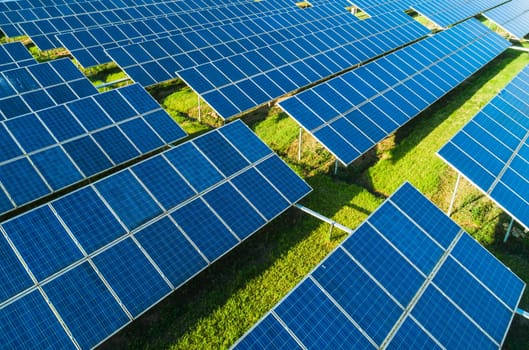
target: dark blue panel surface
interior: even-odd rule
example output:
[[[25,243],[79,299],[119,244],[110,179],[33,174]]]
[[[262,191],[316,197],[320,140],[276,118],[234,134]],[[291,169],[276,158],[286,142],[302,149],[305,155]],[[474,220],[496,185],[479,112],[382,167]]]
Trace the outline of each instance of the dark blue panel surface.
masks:
[[[75,349],[75,347],[57,319],[38,290],[36,290],[0,310],[0,338],[3,342],[2,346],[8,349],[43,349],[47,348],[54,349]]]
[[[196,147],[191,143],[185,143],[165,153],[167,158],[179,171],[198,192],[200,192],[220,181],[223,177],[204,156],[202,156]]]
[[[82,175],[65,153],[59,146],[57,146],[52,148],[42,151],[31,156],[31,160],[53,189],[57,190],[77,182],[83,179]]]
[[[135,236],[140,243],[166,276],[171,282],[176,289],[179,286],[207,265],[206,261],[189,242],[171,220],[170,218],[166,217],[140,230]]]
[[[0,167],[0,181],[10,195],[14,202],[18,205],[24,204],[50,193],[49,189],[42,179],[31,165],[27,158],[23,158],[16,161],[5,164]]]
[[[129,171],[123,171],[119,173],[100,181],[94,185],[99,192],[105,199],[112,209],[131,231],[142,224],[162,213],[162,211],[149,194],[134,177]]]
[[[97,145],[89,135],[66,143],[63,147],[66,151],[75,162],[84,174],[86,176],[91,176],[112,167],[112,163],[99,147]]]
[[[46,206],[29,212],[3,224],[4,229],[11,240],[17,248],[19,252],[26,262],[29,268],[38,280],[41,281],[46,278],[84,256],[82,254],[52,211]]]
[[[138,115],[122,96],[118,92],[118,90],[113,90],[94,96],[94,99],[101,107],[110,117],[115,122],[119,122],[133,117]],[[120,92],[122,89],[119,89]]]
[[[235,186],[268,220],[272,219],[283,211],[289,207],[289,203],[270,185],[269,185],[259,173],[253,169],[251,169],[233,178],[232,182]]]
[[[42,121],[55,137],[60,142],[79,136],[87,132],[76,119],[72,113],[63,105],[38,112],[38,115]]]
[[[430,238],[399,211],[395,206],[389,204],[381,207],[371,216],[369,220],[380,233],[384,236],[392,243],[426,275],[430,273],[437,262],[443,254],[443,250],[433,242]]]
[[[158,156],[143,162],[133,167],[132,170],[138,177],[141,181],[161,204],[167,209],[169,209],[188,199],[196,193],[193,190],[162,156]]]
[[[14,252],[11,249],[8,243],[2,235],[0,238],[0,277],[3,281],[0,285],[0,303],[1,303],[18,293],[31,286],[33,283],[22,264],[18,259]]]
[[[249,164],[238,152],[232,145],[217,132],[212,132],[207,135],[207,137],[201,137],[192,141],[226,177],[228,177],[248,166]]]
[[[141,251],[132,239],[128,238],[93,258],[94,263],[128,310],[135,317],[151,306],[160,299],[172,290]]]
[[[271,153],[271,150],[258,138],[252,132],[242,121],[234,121],[218,131],[225,136],[250,162],[255,162],[260,159]]]
[[[343,243],[343,247],[355,257],[361,265],[365,268],[392,294],[394,298],[400,302],[403,307],[407,306],[420,288],[425,279],[419,272],[386,241],[368,225],[363,225],[355,231],[355,234],[350,237]],[[401,282],[406,280],[406,284]]]
[[[90,265],[86,262],[54,279],[42,287],[79,344],[83,348],[90,348],[94,346],[128,322],[129,319],[119,305],[105,285]]]
[[[3,152],[0,152],[0,163],[13,158],[22,154],[22,152],[15,142],[15,141],[8,133],[4,126],[0,124],[0,148]]]
[[[134,145],[138,148],[140,152],[145,153],[156,149],[161,147],[165,145],[165,143],[152,129],[143,119],[134,119],[124,123],[119,126],[122,131],[124,132]]]
[[[120,224],[100,198],[97,195],[92,188],[87,187],[72,193],[53,202],[53,206],[57,213],[88,254],[91,253],[117,238],[125,234],[125,230]]]
[[[39,121],[35,115],[31,114],[29,115],[13,119],[6,122],[7,127],[18,141],[19,143],[27,153],[38,150],[55,143],[53,138],[45,128],[43,124]]]
[[[186,136],[186,134],[165,111],[159,110],[145,116],[144,119],[166,143],[171,143],[182,138]]]
[[[318,282],[343,308],[374,341],[380,345],[389,333],[395,323],[403,313],[403,309],[390,299],[386,293],[364,272],[351,259],[344,251],[338,250],[323,262],[321,266],[312,273],[313,276]],[[364,306],[370,304],[369,308]]]
[[[229,182],[224,184],[207,193],[203,197],[209,205],[224,221],[241,240],[253,233],[259,228],[265,224],[265,221],[235,189]]]
[[[310,279],[303,282],[280,304],[274,310],[282,320],[302,342],[307,348],[316,349],[334,349],[338,348],[361,349],[375,349],[360,332]],[[336,334],[340,335],[338,338]]]
[[[419,327],[409,316],[403,323],[397,331],[388,345],[387,348],[392,350],[397,349],[424,349],[441,350],[442,348]]]
[[[183,207],[175,211],[172,215],[176,222],[203,253],[207,257],[209,261],[213,261],[230,249],[239,242],[233,235],[205,204],[200,199],[196,199]]]
[[[112,128],[105,129],[93,134],[93,137],[100,146],[115,164],[119,164],[136,157],[140,155],[139,151],[134,146],[117,127],[110,127]]]

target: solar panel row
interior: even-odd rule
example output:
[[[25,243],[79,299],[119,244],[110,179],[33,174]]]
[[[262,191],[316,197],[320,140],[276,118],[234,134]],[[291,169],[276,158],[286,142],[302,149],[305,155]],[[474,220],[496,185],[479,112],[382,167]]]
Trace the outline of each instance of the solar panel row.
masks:
[[[194,67],[178,71],[178,76],[202,97],[223,119],[227,119],[275,99],[285,94],[306,86],[349,68],[354,65],[372,58],[399,47],[428,33],[427,29],[404,14],[394,13],[317,32],[299,36],[267,46],[201,64]],[[172,77],[171,73],[167,71],[155,60],[150,66],[142,58],[131,60],[123,56],[119,57],[109,50],[110,54],[134,80],[148,84]],[[169,63],[171,67],[177,68],[177,64]],[[158,51],[152,51],[155,56]]]
[[[508,0],[448,0],[442,1],[434,0],[418,2],[412,6],[412,9],[423,15],[439,26],[445,28],[459,22],[482,13],[507,1]]]
[[[529,66],[515,78],[491,101],[457,134],[438,152],[439,156],[467,178],[503,208],[525,227],[529,229],[529,101]]]
[[[211,9],[204,9],[200,11],[178,13],[170,16],[95,28],[57,35],[58,39],[84,67],[107,63],[111,60],[104,50],[115,47],[124,46],[137,42],[152,41],[163,47],[167,40],[156,40],[162,38],[171,37],[170,42],[179,42],[179,34],[192,31],[198,40],[189,44],[194,49],[208,38],[218,38],[212,46],[219,43],[219,37],[224,41],[234,40],[232,32],[237,33],[241,31],[247,36],[266,31],[262,29],[263,21],[275,22],[271,15],[293,16],[293,18],[283,19],[295,23],[300,15],[313,20],[318,17],[339,13],[344,14],[343,7],[333,3],[324,2],[316,7],[302,11],[290,2],[265,1],[240,4],[235,3],[215,11]],[[222,24],[229,28],[219,28]]]
[[[311,188],[283,162],[239,120],[126,169],[1,224],[0,245],[0,276],[4,282],[0,286],[0,340],[7,348],[72,348],[77,345],[84,349],[93,347],[114,333],[282,212],[309,192]]]
[[[12,69],[18,68],[37,63],[37,62],[30,53],[24,45],[20,42],[13,42],[0,45],[0,72]]]
[[[523,0],[512,0],[484,13],[486,17],[502,27],[511,34],[520,39],[529,34],[529,4]]]
[[[498,349],[503,342],[526,284],[520,279],[409,184],[405,184],[387,200],[348,238],[299,284],[235,345],[234,349],[297,348],[335,349],[339,348],[356,349],[452,349],[461,348]]]
[[[364,66],[321,84],[280,102],[281,108],[317,139],[344,164],[348,165],[371,148],[454,88],[506,49],[511,44],[474,19],[472,19],[440,33],[385,56]]]
[[[9,119],[0,123],[0,143],[2,150],[0,157],[0,215],[6,212],[87,178],[185,137],[185,133],[150,95],[140,86],[135,84],[56,106]],[[42,97],[31,97],[36,100]]]

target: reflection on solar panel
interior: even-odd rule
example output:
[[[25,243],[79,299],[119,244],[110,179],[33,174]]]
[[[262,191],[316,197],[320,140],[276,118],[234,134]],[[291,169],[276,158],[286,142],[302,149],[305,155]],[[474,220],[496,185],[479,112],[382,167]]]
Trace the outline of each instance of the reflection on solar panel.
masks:
[[[262,19],[279,13],[290,16],[303,12],[290,1],[268,1],[233,3],[229,3],[222,7],[212,8],[201,8],[191,12],[187,11],[175,13],[167,16],[140,20],[123,24],[107,25],[95,28],[58,34],[57,38],[84,67],[106,63],[111,61],[110,57],[105,53],[105,49],[124,46],[137,42],[152,40],[163,47],[166,40],[159,39],[180,34],[186,32],[196,32],[195,35],[201,38],[200,32],[207,31],[206,39],[219,34],[209,34],[209,30],[222,33],[219,35],[228,35],[223,30],[216,27],[223,25],[237,25],[243,21],[249,21],[250,25],[245,25],[245,29],[257,30],[261,27]],[[334,3],[330,4],[326,1],[316,7],[305,11],[313,14],[319,12],[324,7],[333,9],[335,13],[344,13],[344,7]],[[139,25],[142,30],[135,30]],[[203,39],[194,43],[200,43]],[[273,22],[273,18],[268,20]]]
[[[421,0],[351,0],[350,2],[355,6],[370,16],[377,16],[386,13],[397,11],[405,11],[410,10],[412,5],[422,2]]]
[[[237,121],[165,152],[1,224],[0,247],[0,277],[3,281],[0,288],[0,340],[4,346],[12,348],[71,348],[76,345],[82,348],[92,348],[140,315],[156,303],[310,192],[311,188],[241,122]]]
[[[0,72],[0,121],[17,117],[28,113],[37,111],[98,93],[96,88],[68,58],[35,64],[21,68]]]
[[[413,9],[439,26],[444,28],[464,20],[482,13],[509,0],[446,0],[442,1],[436,0],[418,2],[412,6]]]
[[[299,348],[330,349],[397,349],[497,349],[501,347],[526,284],[520,279],[409,184],[405,184],[387,200],[348,238],[299,284],[235,345],[235,349]]]
[[[529,141],[529,67],[527,67],[438,152],[443,159],[473,183],[526,228],[529,228]]]
[[[12,69],[23,67],[29,65],[36,64],[37,62],[30,53],[28,49],[20,42],[13,42],[0,45],[0,72]]]
[[[109,169],[117,165],[159,148],[187,136],[184,132],[149,94],[140,86],[136,84],[71,102],[0,122],[0,144],[2,151],[0,155],[0,215],[8,211]]]
[[[353,23],[343,24],[331,29],[324,29],[318,32],[309,29],[306,35],[296,35],[291,39],[277,42],[271,34],[269,40],[261,42],[262,47],[258,48],[250,41],[246,43],[249,47],[243,48],[244,39],[240,40],[239,50],[244,52],[207,62],[209,56],[201,54],[193,59],[176,46],[164,45],[164,47],[178,49],[170,55],[160,47],[147,49],[144,43],[107,51],[117,63],[122,66],[129,76],[143,85],[151,85],[174,77],[170,69],[179,70],[178,75],[198,93],[222,118],[226,119],[270,101],[290,92],[332,75],[361,62],[403,45],[426,34],[428,30],[406,15],[394,13]],[[158,58],[154,60],[150,53]]]
[[[364,66],[321,84],[280,102],[280,107],[319,141],[344,164],[348,165],[371,148],[458,85],[506,49],[511,44],[474,19],[472,19],[454,27],[381,58]]]
[[[498,7],[484,13],[486,17],[500,26],[514,36],[520,39],[529,34],[529,3],[525,0],[512,0]]]

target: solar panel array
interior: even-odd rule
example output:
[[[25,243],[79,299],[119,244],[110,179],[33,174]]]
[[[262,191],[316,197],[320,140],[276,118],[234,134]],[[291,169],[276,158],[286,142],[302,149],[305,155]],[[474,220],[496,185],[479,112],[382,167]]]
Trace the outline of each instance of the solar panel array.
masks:
[[[150,95],[140,86],[135,84],[45,109],[0,121],[0,144],[2,151],[0,155],[0,215],[6,212],[23,205],[154,150],[185,137],[185,133]],[[41,100],[42,96],[33,96],[32,99]],[[1,102],[0,106],[11,106]]]
[[[127,45],[138,42],[153,40],[162,45],[158,39],[193,31],[197,32],[211,29],[223,31],[215,28],[222,25],[234,25],[245,20],[249,23],[252,30],[259,29],[261,21],[250,21],[281,13],[286,14],[303,12],[290,1],[274,0],[270,1],[235,3],[230,3],[221,8],[202,8],[195,11],[185,11],[172,14],[167,16],[113,25],[107,25],[90,29],[58,34],[57,38],[84,67],[106,63],[111,61],[110,57],[106,54],[105,49]],[[325,1],[314,8],[310,8],[305,11],[314,14],[324,10],[332,10],[334,14],[344,13],[343,6]],[[200,33],[195,34],[201,37]]]
[[[20,42],[11,42],[13,43],[0,44],[0,72],[11,69],[23,67],[29,65],[36,64],[37,62],[30,53],[24,45]]]
[[[526,228],[529,228],[529,97],[529,66],[515,78],[459,132],[438,152],[439,156],[473,183]]]
[[[450,91],[509,47],[510,43],[474,19],[471,19],[440,33],[411,45],[354,70],[304,91],[280,102],[281,108],[317,139],[338,159],[347,166],[375,145]]]
[[[417,3],[412,6],[412,9],[423,15],[440,27],[445,28],[459,22],[482,13],[509,0],[446,0],[442,1],[436,0],[430,0]]]
[[[85,97],[97,94],[97,89],[68,58],[64,58],[19,68],[0,72],[0,120],[6,120],[41,110]]]
[[[288,93],[334,75],[357,64],[382,54],[419,38],[429,32],[426,28],[404,14],[393,13],[352,24],[347,24],[341,27],[296,37],[264,47],[216,60],[178,71],[178,76],[204,99],[222,119],[228,119]],[[120,59],[111,54],[122,66],[128,62],[129,66],[123,68],[135,80],[140,79],[147,83],[153,83],[162,79],[150,78],[142,70],[146,65],[138,60]],[[170,76],[168,72],[160,75],[165,79]],[[161,72],[157,67],[153,75]]]
[[[0,286],[0,340],[6,348],[92,348],[130,322],[185,282],[310,192],[311,188],[241,122],[237,121],[139,163],[1,224],[0,245],[0,276],[3,282]]]
[[[529,3],[524,0],[512,0],[484,13],[487,18],[499,25],[514,36],[521,39],[522,38],[529,34]]]
[[[235,344],[234,349],[288,348],[293,349],[464,349],[497,349],[501,347],[526,284],[409,184],[405,184],[387,200],[349,237],[245,335]]]

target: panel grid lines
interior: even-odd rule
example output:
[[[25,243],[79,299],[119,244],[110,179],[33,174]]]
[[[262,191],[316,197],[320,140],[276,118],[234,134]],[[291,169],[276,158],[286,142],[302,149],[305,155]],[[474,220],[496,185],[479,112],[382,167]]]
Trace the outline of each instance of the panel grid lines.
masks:
[[[82,348],[95,346],[144,312],[161,299],[232,249],[236,245],[287,209],[312,189],[292,171],[240,121],[236,121],[164,152],[1,224],[0,229],[7,240],[33,227],[26,223],[33,218],[50,223],[61,237],[58,241],[68,241],[76,252],[65,253],[63,258],[48,256],[52,264],[50,273],[32,274],[33,281],[29,287],[23,287],[0,300],[0,317],[7,306],[20,304],[25,296],[41,288],[78,343]],[[82,317],[94,317],[101,311],[96,304],[73,316],[66,305],[72,300],[90,294],[91,290],[68,290],[68,297],[58,298],[56,287],[75,278],[83,278],[83,282],[105,286],[97,292],[107,295],[105,302],[113,305],[102,323],[94,323],[87,329],[78,327]],[[259,198],[248,197],[250,188],[240,181],[253,173],[252,187],[268,188],[283,200],[277,203],[272,217],[261,214],[262,203],[272,200],[269,192]],[[17,239],[13,246],[28,272],[39,268],[26,246],[30,243]],[[221,160],[210,157],[218,149],[222,149],[238,167],[229,173],[220,175],[226,169],[218,164]],[[196,191],[190,189],[198,184],[193,175],[206,170],[208,166],[219,175]],[[288,187],[298,189],[295,196],[290,192],[282,193],[283,186],[269,172],[279,171],[282,177],[289,179]],[[125,253],[135,258],[122,268],[119,276],[111,271],[124,261],[114,259]],[[238,202],[243,204],[237,207],[237,217],[226,216],[226,212],[217,209]],[[105,227],[111,229],[102,236],[86,236],[88,227],[96,230]],[[170,192],[180,200],[170,205],[160,196],[165,192]],[[39,235],[51,235],[41,226]],[[33,340],[54,343],[54,338]],[[241,217],[245,222],[246,228],[236,223]],[[133,286],[126,278],[127,273],[135,281]],[[194,170],[195,164],[209,164]],[[157,179],[172,179],[158,184]],[[227,186],[233,186],[231,193],[225,190]],[[200,218],[195,224],[191,219],[195,216]],[[86,280],[90,275],[97,280]]]

